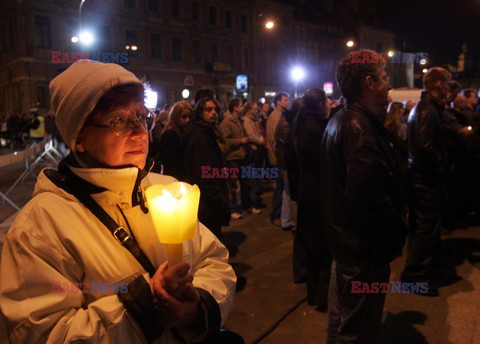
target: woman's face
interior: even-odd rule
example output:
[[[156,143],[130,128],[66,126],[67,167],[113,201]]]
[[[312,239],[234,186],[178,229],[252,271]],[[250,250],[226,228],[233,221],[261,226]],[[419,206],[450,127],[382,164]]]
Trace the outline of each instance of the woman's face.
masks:
[[[202,118],[204,122],[211,124],[215,124],[218,118],[217,107],[216,103],[213,101],[209,100],[204,104],[202,114]]]
[[[181,128],[185,128],[189,122],[190,121],[192,112],[190,110],[186,109],[185,108],[182,112],[182,113],[179,118],[178,124]]]
[[[139,121],[133,121],[135,124],[133,128],[129,125],[125,131],[120,134],[113,131],[111,126],[114,121],[128,121],[133,120],[135,116],[145,115],[148,112],[142,102],[131,102],[129,106],[115,109],[108,113],[99,114],[95,115],[91,123],[85,124],[80,133],[77,139],[75,147],[81,159],[90,167],[106,167],[135,166],[142,170],[145,167],[148,150],[148,134],[146,129],[141,125]]]

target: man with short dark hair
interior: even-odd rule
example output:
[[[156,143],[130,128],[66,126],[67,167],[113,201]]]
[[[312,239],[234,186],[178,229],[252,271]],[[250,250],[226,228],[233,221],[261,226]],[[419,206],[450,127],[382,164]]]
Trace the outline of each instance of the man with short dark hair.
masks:
[[[247,153],[249,140],[241,122],[241,117],[243,113],[243,105],[241,99],[235,98],[230,101],[228,106],[229,112],[219,126],[222,133],[230,150],[226,158],[226,166],[232,169],[237,169],[241,174],[242,168],[249,164]],[[236,220],[243,217],[242,212],[244,209],[255,215],[260,214],[260,210],[254,207],[251,197],[251,187],[249,178],[234,178],[228,178],[228,183],[230,196],[231,218]],[[239,205],[237,194],[237,179],[240,184],[240,203]]]
[[[409,242],[407,260],[401,279],[407,282],[427,282],[429,286],[428,294],[434,296],[439,294],[433,282],[437,279],[432,268],[432,261],[440,243],[440,229],[442,221],[441,211],[446,194],[448,170],[447,150],[448,146],[446,129],[444,125],[444,103],[448,93],[448,83],[452,75],[445,69],[440,67],[432,67],[423,77],[424,90],[421,94],[420,102],[412,109],[408,121],[408,134],[409,168],[411,172],[413,190],[409,221],[412,229],[412,236]]]
[[[401,254],[408,228],[405,218],[400,188],[400,178],[393,153],[387,142],[384,126],[385,107],[388,103],[389,78],[382,63],[354,63],[350,53],[337,64],[336,79],[341,92],[346,99],[346,105],[330,119],[322,139],[320,164],[322,193],[321,198],[321,218],[326,227],[328,243],[333,257],[329,295],[329,321],[327,343],[373,343],[377,341],[386,294],[374,288],[382,283],[389,285],[390,262]],[[378,53],[363,49],[362,54],[369,54],[374,61]],[[360,291],[353,286],[361,283]]]
[[[278,163],[277,162],[275,150],[275,128],[282,114],[289,106],[289,95],[284,92],[279,92],[274,98],[273,103],[276,109],[268,116],[266,126],[266,137],[267,139],[266,144],[268,161],[271,167],[277,167]],[[276,188],[273,195],[272,206],[272,212],[270,215],[271,223],[277,226],[281,226],[281,222],[280,218],[281,214],[282,200],[283,184],[282,180],[279,176],[276,181]]]

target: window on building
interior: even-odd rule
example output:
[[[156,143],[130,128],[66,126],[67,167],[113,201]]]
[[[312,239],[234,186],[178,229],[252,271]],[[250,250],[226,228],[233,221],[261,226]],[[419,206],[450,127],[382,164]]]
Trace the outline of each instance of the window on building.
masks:
[[[227,62],[232,68],[233,69],[235,64],[234,53],[234,47],[232,46],[227,46]]]
[[[200,41],[196,40],[195,39],[192,43],[193,55],[194,63],[199,64],[203,61],[202,60],[201,55],[202,57],[201,45]]]
[[[10,49],[11,49],[15,48],[14,31],[14,25],[13,18],[10,18],[9,21],[9,26],[10,44]]]
[[[218,44],[216,43],[211,43],[211,63],[218,62]]]
[[[99,29],[98,45],[100,49],[104,52],[109,52],[111,49],[111,41],[110,30],[109,26],[100,26]]]
[[[126,45],[130,47],[133,46],[137,46],[137,49],[138,49],[137,32],[134,30],[126,30]],[[131,56],[137,56],[137,52],[138,50],[134,50],[130,49],[128,51],[128,55]]]
[[[50,31],[50,20],[48,17],[36,15],[34,20],[35,24],[35,46],[41,48],[51,48]]]
[[[154,13],[158,13],[159,11],[159,0],[149,0],[148,3],[148,11]]]
[[[233,15],[231,11],[226,11],[225,16],[225,22],[226,28],[231,29],[233,26]]]
[[[161,39],[161,35],[159,34],[151,34],[151,57],[153,58],[160,59],[162,58]]]
[[[200,10],[199,3],[195,1],[192,1],[191,4],[191,20],[197,22],[195,21],[199,21],[199,14]]]
[[[3,53],[7,51],[7,47],[6,30],[4,28],[5,23],[4,25],[0,24],[0,30],[2,38],[1,43],[1,47],[0,51]]]
[[[179,18],[180,16],[180,9],[181,1],[179,0],[171,0],[171,16],[174,18]]]
[[[126,44],[131,46],[132,45],[136,45],[138,44],[137,39],[137,32],[134,30],[126,30]]]
[[[173,61],[182,61],[182,42],[181,38],[178,37],[174,37],[172,40],[172,57]]]
[[[36,87],[36,91],[38,106],[40,108],[47,108],[47,105],[49,105],[49,94],[47,85],[37,85]]]
[[[249,63],[250,55],[249,57],[249,52],[247,48],[243,48],[243,69],[246,70],[248,69],[250,65]]]
[[[209,24],[212,25],[217,25],[217,8],[212,6],[210,6],[209,9]]]
[[[248,28],[247,17],[246,15],[241,15],[241,31],[246,32]]]
[[[131,9],[135,8],[135,0],[124,0],[124,6],[128,8],[133,8]]]

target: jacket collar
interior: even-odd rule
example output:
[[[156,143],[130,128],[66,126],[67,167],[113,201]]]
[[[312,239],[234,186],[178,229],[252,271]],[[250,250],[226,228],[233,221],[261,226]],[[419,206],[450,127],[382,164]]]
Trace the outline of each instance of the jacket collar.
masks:
[[[65,163],[70,169],[79,179],[75,181],[84,191],[90,193],[100,205],[123,204],[128,204],[128,206],[134,206],[142,202],[138,194],[140,184],[143,179],[148,173],[153,166],[153,161],[149,158],[145,167],[142,171],[135,167],[111,168],[88,168],[80,167],[78,163],[72,156],[68,156],[61,164]],[[59,171],[62,172],[62,168],[60,164]]]
[[[352,102],[354,103],[347,103],[346,108],[347,111],[353,111],[361,113],[365,115],[371,120],[383,127],[385,120],[386,116],[386,112],[376,113],[362,105],[357,102]]]
[[[421,101],[423,101],[431,103],[440,111],[443,111],[445,107],[444,106],[442,103],[429,92],[427,91],[422,91],[421,94]]]

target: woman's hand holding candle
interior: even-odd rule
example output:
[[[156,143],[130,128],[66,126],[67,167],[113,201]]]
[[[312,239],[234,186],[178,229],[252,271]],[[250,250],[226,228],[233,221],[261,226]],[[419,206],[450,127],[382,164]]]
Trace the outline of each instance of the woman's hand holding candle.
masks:
[[[162,324],[167,327],[172,327],[192,324],[198,320],[200,314],[199,295],[197,291],[192,285],[193,277],[189,272],[189,265],[184,262],[178,263],[171,267],[167,268],[167,261],[160,266],[150,282],[150,286],[156,302],[156,307]]]

